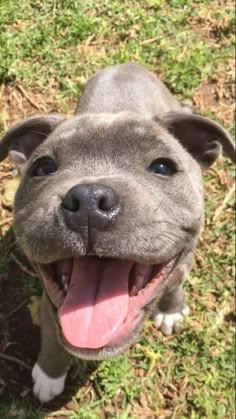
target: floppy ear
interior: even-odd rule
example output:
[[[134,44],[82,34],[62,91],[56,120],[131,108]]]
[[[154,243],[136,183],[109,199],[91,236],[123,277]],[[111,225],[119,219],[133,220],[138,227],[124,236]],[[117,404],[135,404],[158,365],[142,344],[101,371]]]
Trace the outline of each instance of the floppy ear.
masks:
[[[24,121],[19,123],[6,132],[2,139],[0,143],[0,161],[4,160],[7,157],[8,153],[16,165],[20,166],[24,165],[36,147],[40,145],[47,137],[65,118],[60,115],[50,115],[48,116],[41,116],[33,117],[29,118]]]
[[[195,114],[188,114],[175,112],[166,114],[164,120],[164,124],[168,131],[174,135],[183,146],[199,163],[202,168],[206,169],[212,165],[219,155],[222,147],[224,154],[231,159],[231,161],[235,163],[235,147],[228,133],[218,124],[212,120]]]

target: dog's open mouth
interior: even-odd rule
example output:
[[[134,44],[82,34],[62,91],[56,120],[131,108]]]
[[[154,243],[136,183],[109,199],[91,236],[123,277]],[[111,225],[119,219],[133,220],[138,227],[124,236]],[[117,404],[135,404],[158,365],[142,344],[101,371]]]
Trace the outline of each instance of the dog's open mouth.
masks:
[[[69,344],[77,348],[97,349],[106,346],[113,347],[123,342],[131,333],[143,315],[142,309],[153,299],[160,285],[168,275],[174,265],[174,260],[168,263],[152,266],[125,260],[91,257],[83,257],[60,260],[46,265],[37,265],[44,281],[49,297],[58,309],[60,325],[64,336]]]

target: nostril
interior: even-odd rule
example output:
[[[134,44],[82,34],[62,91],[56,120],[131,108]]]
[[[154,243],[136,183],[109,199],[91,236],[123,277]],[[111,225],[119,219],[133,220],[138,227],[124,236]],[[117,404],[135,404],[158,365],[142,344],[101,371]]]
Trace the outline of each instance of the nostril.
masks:
[[[72,212],[76,212],[79,211],[80,207],[80,203],[79,199],[78,199],[71,194],[67,194],[63,200],[62,204],[63,208],[67,210]]]
[[[112,204],[109,198],[107,197],[101,197],[98,203],[98,209],[99,209],[104,212],[109,212],[112,208],[113,205]]]

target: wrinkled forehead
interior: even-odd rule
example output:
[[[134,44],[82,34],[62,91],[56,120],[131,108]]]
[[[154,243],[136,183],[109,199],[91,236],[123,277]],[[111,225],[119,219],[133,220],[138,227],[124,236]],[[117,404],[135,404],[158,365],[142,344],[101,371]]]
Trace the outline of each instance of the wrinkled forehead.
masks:
[[[118,159],[132,156],[134,159],[146,156],[148,158],[166,157],[178,160],[183,151],[181,145],[160,125],[156,122],[128,113],[122,113],[118,114],[93,114],[77,116],[61,124],[47,139],[38,150],[40,154],[44,149],[58,157],[63,158],[62,156],[88,159],[96,156],[96,160],[102,156]]]

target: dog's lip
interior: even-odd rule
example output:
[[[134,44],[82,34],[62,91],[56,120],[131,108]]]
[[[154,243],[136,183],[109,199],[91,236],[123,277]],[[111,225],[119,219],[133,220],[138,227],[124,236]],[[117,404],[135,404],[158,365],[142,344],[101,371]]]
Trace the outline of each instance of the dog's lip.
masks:
[[[157,294],[160,287],[166,280],[175,265],[176,259],[175,257],[168,262],[156,265],[143,265],[133,261],[130,262],[133,264],[131,271],[137,271],[140,275],[140,269],[144,271],[145,278],[142,278],[141,283],[138,283],[135,276],[133,287],[129,276],[129,300],[126,318],[116,334],[116,336],[111,339],[107,345],[101,346],[112,348],[122,345],[128,339],[142,319],[146,308]],[[38,264],[38,268],[44,282],[48,294],[52,302],[57,308],[59,310],[65,300],[70,280],[64,277],[65,274],[69,278],[72,272],[73,258],[69,258],[65,260],[59,260],[49,264]],[[66,287],[59,286],[57,280],[55,280],[55,267],[58,268],[57,275],[59,270],[60,279],[64,278],[65,282]],[[71,345],[77,350],[84,349],[76,346]],[[108,264],[111,258],[101,258],[107,260]],[[62,271],[60,271],[60,266],[64,267]],[[94,349],[88,348],[85,349],[89,351]],[[85,259],[88,257],[81,257],[80,259]]]

